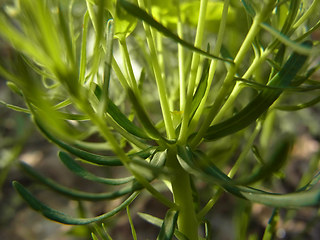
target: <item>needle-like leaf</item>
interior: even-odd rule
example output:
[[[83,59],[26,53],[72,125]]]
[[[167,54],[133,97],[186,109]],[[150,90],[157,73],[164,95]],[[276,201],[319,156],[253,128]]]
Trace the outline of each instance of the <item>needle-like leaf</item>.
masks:
[[[114,208],[109,212],[96,217],[88,218],[80,218],[72,217],[61,212],[51,208],[41,202],[36,198],[22,185],[18,182],[14,181],[13,184],[14,187],[20,195],[30,206],[32,208],[37,211],[41,212],[42,215],[51,220],[59,222],[64,224],[79,225],[83,225],[107,219],[113,216],[119,212],[124,209],[137,197],[138,193],[134,193],[118,206]]]

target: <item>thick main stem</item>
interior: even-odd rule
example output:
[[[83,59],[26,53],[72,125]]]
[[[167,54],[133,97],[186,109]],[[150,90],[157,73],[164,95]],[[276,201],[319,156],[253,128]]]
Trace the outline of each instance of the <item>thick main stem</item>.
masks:
[[[168,166],[172,172],[171,182],[174,199],[175,204],[177,205],[179,210],[178,225],[178,230],[186,236],[191,240],[198,240],[198,223],[196,215],[193,201],[190,177],[188,173],[182,169],[176,157],[176,151],[172,150],[168,150]]]

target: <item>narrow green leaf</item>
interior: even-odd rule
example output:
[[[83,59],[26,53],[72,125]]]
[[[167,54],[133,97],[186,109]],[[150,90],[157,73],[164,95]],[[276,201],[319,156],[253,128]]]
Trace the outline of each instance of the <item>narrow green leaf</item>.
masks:
[[[130,14],[141,20],[145,22],[160,32],[174,41],[178,43],[192,51],[196,52],[208,58],[215,59],[231,63],[233,64],[233,61],[232,61],[228,59],[224,59],[213,55],[200,49],[189,43],[180,38],[180,37],[172,32],[167,28],[157,21],[144,10],[133,4],[125,0],[119,0],[120,5]]]
[[[59,112],[59,113],[62,118],[62,119],[69,120],[73,120],[82,121],[90,119],[87,116],[79,114],[73,114],[61,112]],[[28,113],[26,114],[31,114],[31,111],[27,108],[20,107],[15,105],[9,104],[5,102],[0,100],[0,104],[3,104],[4,106],[9,108],[15,111],[19,112]]]
[[[129,120],[119,109],[109,98],[108,102],[107,111],[109,115],[122,127],[130,133],[136,136],[145,139],[149,139],[150,141],[150,137],[146,134],[144,130],[138,127]]]
[[[47,186],[53,190],[71,198],[75,199],[79,199],[91,201],[97,201],[109,199],[114,199],[123,196],[127,194],[131,194],[136,191],[143,189],[142,185],[135,181],[130,185],[122,188],[113,192],[103,193],[90,193],[72,189],[61,185],[51,179],[44,176],[39,173],[30,166],[28,164],[21,162],[20,165],[24,171],[37,180],[42,184],[46,185]]]
[[[4,105],[6,107],[18,112],[22,112],[25,113],[30,114],[30,110],[29,109],[20,107],[15,105],[9,104],[5,102],[0,100],[0,104]]]
[[[127,213],[127,214],[130,226],[133,239],[133,240],[137,240],[137,237],[135,227],[134,227],[130,212],[129,206],[126,207]]]
[[[298,188],[298,192],[306,190],[310,190],[312,188],[317,184],[320,182],[320,170],[311,180],[311,181],[304,186],[299,189]]]
[[[151,223],[151,224],[160,228],[162,226],[163,220],[159,218],[153,216],[149,214],[139,212],[138,215],[143,219],[149,223]]]
[[[310,46],[296,42],[292,40],[287,36],[275,29],[269,25],[265,23],[261,23],[261,26],[277,38],[284,44],[291,47],[295,52],[306,55],[315,55],[319,54],[320,50],[320,49],[311,49]]]
[[[112,238],[109,234],[106,228],[105,227],[104,223],[100,224],[102,225],[100,226],[96,223],[95,225],[94,223],[94,228],[95,232],[99,237],[98,239],[100,240],[100,238],[103,240],[112,240]],[[94,232],[91,233],[94,234]]]
[[[200,81],[197,88],[195,93],[194,94],[192,102],[192,107],[191,116],[193,116],[200,104],[206,90],[207,86],[209,69],[210,65],[208,59],[207,59],[204,61],[202,74],[200,80]]]
[[[213,164],[209,165],[203,157],[197,154],[197,159],[198,160],[194,161],[194,154],[189,147],[181,146],[177,146],[177,158],[182,168],[189,173],[197,177],[197,178],[201,178],[207,181],[217,184],[223,188],[227,191],[239,197],[243,197],[240,192],[240,191],[235,185],[232,179],[231,179],[218,168]]]
[[[70,32],[69,26],[64,16],[67,15],[64,11],[60,4],[58,9],[59,25],[61,27],[62,35],[64,41],[67,54],[68,62],[69,60],[73,67],[75,67],[75,56],[74,56],[72,44],[73,44]]]
[[[190,149],[182,146],[178,146],[178,161],[184,169],[197,177],[203,179],[207,182],[210,182],[214,184],[218,184],[222,188],[238,197],[247,199],[247,200],[275,207],[293,208],[298,207],[315,206],[320,204],[320,188],[313,187],[309,190],[301,191],[297,191],[292,193],[286,194],[271,193],[257,189],[249,187],[237,185],[235,181],[231,179],[212,163],[203,155],[194,155],[198,159],[194,159],[193,155]],[[192,172],[188,170],[192,168]]]
[[[275,108],[282,111],[296,111],[313,106],[320,102],[320,96],[318,96],[313,99],[305,103],[302,103],[294,105],[284,105],[276,106]]]
[[[87,52],[86,54],[87,40],[87,33],[88,29],[89,17],[88,11],[84,14],[83,23],[83,27],[81,45],[80,60],[79,79],[80,84],[84,84],[85,80],[86,64],[86,59]]]
[[[275,235],[276,231],[276,224],[278,223],[279,219],[279,212],[277,208],[275,209],[274,209],[266,227],[265,230],[262,240],[272,240],[274,235]]]
[[[252,5],[251,0],[241,0],[242,3],[247,13],[252,17],[254,17],[256,14],[254,7]]]
[[[127,183],[134,180],[134,176],[124,178],[120,178],[116,179],[110,178],[99,177],[89,172],[82,167],[66,153],[62,152],[59,152],[59,156],[62,162],[66,165],[68,169],[77,175],[83,178],[91,181],[98,182],[110,185],[119,185]]]
[[[51,141],[70,153],[88,162],[100,165],[109,166],[122,166],[122,164],[118,157],[114,156],[104,156],[88,152],[70,145],[56,138],[52,135],[44,128],[37,122],[36,123],[37,125],[43,134]],[[128,158],[130,158],[138,156],[138,157],[145,158],[149,157],[154,151],[157,148],[153,147],[152,147],[145,149],[140,152],[127,155],[130,157]]]
[[[157,240],[171,240],[173,236],[177,224],[178,214],[179,213],[178,211],[173,209],[169,209],[165,216],[164,220],[161,227],[160,232],[158,236]]]
[[[49,219],[60,223],[74,225],[83,225],[107,219],[113,216],[124,209],[136,198],[139,193],[135,193],[126,199],[123,203],[116,207],[111,211],[96,217],[88,218],[78,218],[72,217],[49,207],[34,197],[24,186],[19,183],[15,181],[13,185],[16,190],[25,201],[35,210],[40,212],[44,216]]]
[[[114,27],[113,19],[109,19],[107,23],[106,52],[106,64],[104,76],[104,80],[102,89],[103,93],[101,97],[101,102],[99,108],[99,112],[103,115],[109,100],[109,89],[112,66],[113,48]]]
[[[151,140],[151,138],[146,134],[144,130],[140,128],[130,121],[120,110],[114,103],[111,99],[107,99],[107,103],[106,110],[107,112],[117,123],[119,125],[124,129],[130,133],[140,138],[147,139]],[[102,99],[103,92],[100,86],[96,84],[95,90],[94,92],[98,99]]]
[[[207,140],[215,140],[241,130],[245,128],[255,121],[259,117],[268,110],[268,109],[281,94],[283,91],[280,89],[264,89],[243,109],[232,117],[222,122],[212,126],[208,128],[208,130],[204,138]],[[267,86],[284,88],[290,85],[291,82],[307,60],[307,56],[294,52],[287,61],[282,68],[269,82]],[[310,42],[304,43],[308,46],[310,46]]]
[[[138,117],[145,130],[147,133],[152,139],[158,140],[162,139],[163,141],[164,139],[160,133],[156,128],[155,126],[151,121],[140,102],[139,101],[132,90],[131,89],[127,89],[128,95],[131,101],[132,105],[135,110]]]
[[[314,189],[306,191],[289,193],[290,194],[283,194],[265,193],[261,193],[253,194],[249,192],[242,192],[243,196],[247,199],[254,202],[275,207],[290,208],[304,207],[311,206],[318,206],[320,203],[320,189],[318,188],[319,189]]]

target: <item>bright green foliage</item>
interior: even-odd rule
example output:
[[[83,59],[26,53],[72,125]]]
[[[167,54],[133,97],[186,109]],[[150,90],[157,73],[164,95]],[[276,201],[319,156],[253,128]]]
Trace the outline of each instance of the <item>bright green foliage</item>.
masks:
[[[0,73],[7,81],[8,87],[25,101],[25,106],[17,106],[1,101],[3,105],[29,115],[44,137],[61,149],[58,155],[63,164],[74,174],[91,182],[104,184],[109,191],[102,193],[90,193],[64,186],[38,172],[26,163],[20,163],[22,169],[40,183],[57,192],[74,200],[103,201],[125,197],[121,204],[109,212],[96,217],[86,218],[69,216],[46,205],[16,180],[12,185],[29,205],[47,218],[64,224],[83,225],[103,221],[126,209],[134,240],[138,238],[129,207],[143,189],[168,208],[164,220],[147,214],[138,214],[146,221],[159,227],[158,239],[209,239],[214,236],[206,216],[224,191],[234,196],[243,210],[236,219],[241,237],[246,237],[253,202],[276,208],[265,231],[264,239],[271,239],[275,232],[279,208],[296,208],[320,205],[319,175],[315,166],[311,168],[299,189],[287,194],[272,192],[280,174],[290,162],[290,155],[296,132],[287,134],[282,125],[292,122],[277,114],[281,111],[296,111],[319,103],[319,83],[313,77],[320,64],[315,60],[320,51],[319,42],[310,36],[320,27],[319,1],[296,0],[290,1],[264,0],[223,1],[143,0],[88,0],[84,1],[62,0],[22,0],[9,1],[3,5],[0,15],[0,35],[12,48],[10,58],[0,60]],[[97,176],[86,168],[87,164],[114,169],[125,168],[129,174],[125,177]],[[108,233],[92,232],[92,239],[111,239]],[[199,228],[205,226],[204,238],[198,235]],[[172,197],[168,198],[163,189],[171,192]],[[94,143],[88,139],[94,136],[99,138]]]

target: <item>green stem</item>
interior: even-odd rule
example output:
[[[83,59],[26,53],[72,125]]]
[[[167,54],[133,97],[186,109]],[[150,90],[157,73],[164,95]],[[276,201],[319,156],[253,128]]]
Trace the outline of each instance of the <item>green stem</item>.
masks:
[[[186,93],[186,88],[185,69],[185,56],[183,48],[184,47],[180,44],[178,44],[178,53],[179,73],[179,80],[180,100],[180,111],[183,111],[184,107],[185,109]],[[181,17],[180,8],[179,2],[175,2],[177,5],[178,18],[177,29],[177,33],[180,38],[183,39],[183,26],[181,21]]]
[[[196,80],[199,67],[200,56],[198,53],[194,53],[192,59],[190,72],[190,76],[188,80],[188,86],[186,98],[185,105],[181,127],[180,133],[178,141],[182,144],[186,142],[188,135],[187,136],[188,131],[189,119],[192,109],[192,105],[193,93],[194,93]],[[204,32],[206,13],[208,0],[201,0],[200,5],[199,16],[195,41],[194,47],[201,48]]]
[[[208,77],[208,81],[207,88],[199,106],[194,116],[190,125],[189,132],[189,133],[192,132],[197,123],[198,123],[207,102],[207,98],[209,94],[211,87],[211,86],[216,69],[218,61],[214,59],[215,60],[212,60],[210,65]],[[225,0],[224,2],[224,6],[218,34],[217,40],[215,46],[213,50],[213,55],[214,55],[218,56],[220,52],[223,40],[226,27],[228,12],[230,0]]]
[[[129,84],[136,96],[140,96],[136,80],[134,74],[130,58],[127,46],[126,41],[125,39],[120,39],[119,41],[123,58],[124,64],[129,81]]]
[[[243,88],[243,85],[239,82],[237,82],[230,95],[227,100],[222,107],[212,122],[212,124],[218,123],[224,115],[228,109],[231,109],[237,97]],[[261,66],[261,64],[265,61],[267,57],[273,49],[274,48],[268,48],[260,55],[261,56],[254,59],[254,60],[246,72],[242,77],[242,78],[247,79],[249,79],[253,73],[257,68]]]
[[[150,27],[144,22],[143,23],[146,34],[147,41],[150,51],[151,61],[158,89],[159,99],[160,97],[160,103],[164,120],[166,130],[168,138],[170,139],[174,139],[175,137],[175,131],[173,126],[173,122],[171,116],[168,99],[165,81],[164,80],[159,63],[159,59],[158,58],[154,39],[152,35]],[[138,3],[141,8],[145,8],[144,0],[138,0]]]
[[[234,78],[235,73],[236,73],[238,68],[242,62],[248,51],[249,50],[254,39],[260,30],[260,25],[263,21],[270,10],[273,6],[274,1],[270,0],[265,7],[263,11],[259,14],[257,14],[245,39],[241,46],[237,55],[234,61],[234,65],[230,68],[228,72],[224,82],[220,90],[216,99],[198,132],[192,141],[190,146],[194,147],[200,143],[202,138],[205,133],[222,106],[225,101],[225,99],[231,92],[235,85]]]
[[[196,216],[195,209],[193,201],[191,185],[190,178],[189,174],[183,170],[178,161],[176,157],[176,151],[172,150],[169,150],[168,153],[167,165],[172,172],[171,177],[171,182],[174,200],[174,202],[177,206],[179,211],[178,224],[178,228],[180,232],[187,236],[189,240],[198,240],[198,221]]]
[[[81,47],[81,51],[80,64],[79,77],[79,81],[81,85],[83,85],[85,81],[86,62],[86,55],[87,37],[88,25],[89,19],[89,15],[87,11],[84,16],[83,25],[83,29]]]

